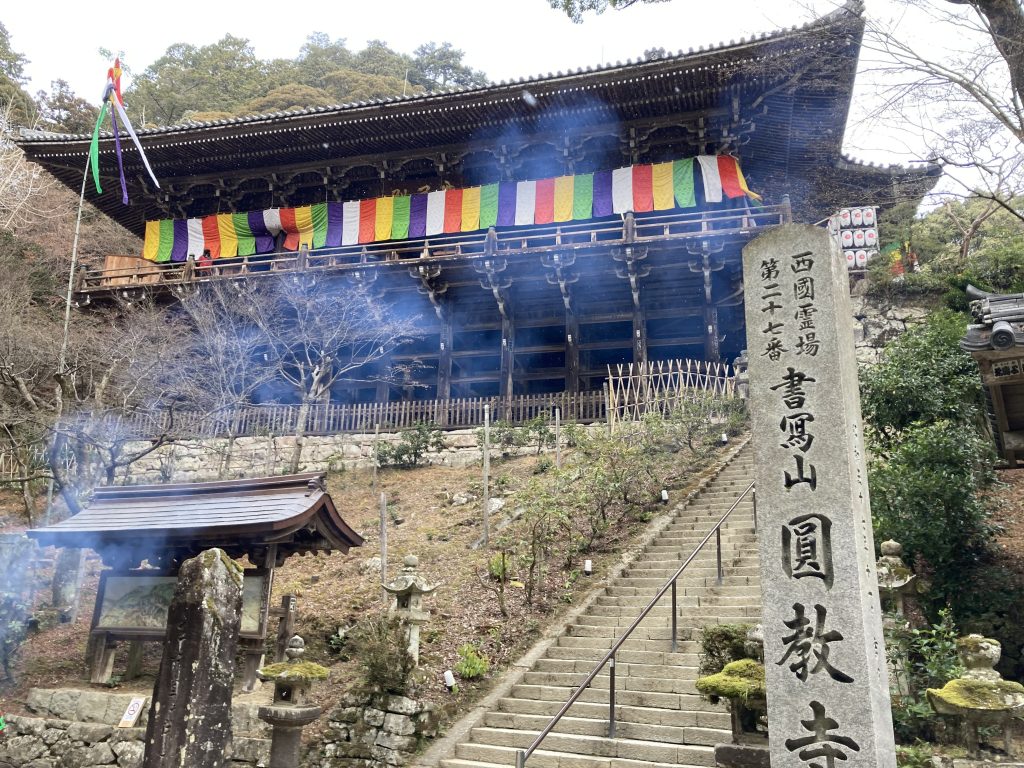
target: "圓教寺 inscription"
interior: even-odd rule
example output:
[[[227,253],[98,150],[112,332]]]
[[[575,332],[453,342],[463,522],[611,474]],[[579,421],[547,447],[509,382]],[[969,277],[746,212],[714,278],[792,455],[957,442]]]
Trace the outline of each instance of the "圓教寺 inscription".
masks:
[[[744,279],[748,289],[747,314],[750,390],[761,559],[761,577],[771,762],[777,768],[831,768],[838,762],[849,768],[896,765],[878,599],[874,579],[874,556],[860,442],[860,411],[845,262],[826,231],[804,225],[785,225],[757,238],[744,248]]]

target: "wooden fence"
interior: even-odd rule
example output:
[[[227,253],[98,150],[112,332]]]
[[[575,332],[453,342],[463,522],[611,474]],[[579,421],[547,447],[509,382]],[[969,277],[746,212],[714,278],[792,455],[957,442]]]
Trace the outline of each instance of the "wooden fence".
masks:
[[[688,359],[677,359],[626,364],[611,367],[608,382],[608,420],[612,423],[636,420],[649,413],[669,414],[686,402],[692,403],[700,401],[707,405],[709,412],[715,409],[715,403],[736,397],[735,378],[729,364]]]
[[[385,432],[409,429],[421,422],[433,423],[445,429],[473,428],[484,425],[484,405],[490,405],[492,421],[504,420],[519,424],[540,416],[552,417],[553,409],[559,408],[562,421],[585,423],[606,419],[606,402],[603,392],[585,392],[514,396],[510,398],[490,397],[352,404],[318,404],[310,407],[305,418],[305,435],[325,435],[347,433],[372,433],[376,427]],[[252,405],[217,414],[181,411],[156,417],[151,413],[120,417],[117,429],[122,433],[136,434],[141,438],[167,433],[179,438],[212,438],[216,437],[296,434],[301,409],[296,405]]]

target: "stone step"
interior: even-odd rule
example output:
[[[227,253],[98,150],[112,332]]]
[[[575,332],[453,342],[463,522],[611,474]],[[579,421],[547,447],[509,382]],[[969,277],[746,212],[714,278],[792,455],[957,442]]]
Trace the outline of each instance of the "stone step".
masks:
[[[761,614],[761,606],[730,606],[689,609],[680,609],[677,614],[677,624],[684,626],[700,626],[706,624],[735,623],[746,623],[750,620],[758,619]],[[630,610],[617,615],[603,616],[588,613],[577,618],[572,626],[589,627],[618,628],[623,630],[632,624],[639,612]],[[638,629],[650,626],[659,626],[668,627],[671,617],[671,612],[654,613],[652,610],[638,625]]]
[[[618,662],[623,663],[651,664],[660,665],[676,665],[692,667],[696,667],[700,661],[697,653],[673,653],[666,648],[660,651],[647,651],[627,649],[620,649],[616,657]],[[546,658],[585,661],[592,665],[604,657],[608,649],[604,648],[575,647],[555,645],[548,648],[545,654]]]
[[[627,663],[617,660],[616,665],[616,675],[618,679],[624,676],[643,677],[661,677],[667,679],[677,679],[696,680],[697,666],[667,665],[662,665],[639,663]],[[586,660],[567,660],[552,658],[540,658],[532,669],[538,672],[561,674],[570,674],[581,673],[585,675],[590,673],[595,666],[594,662]],[[599,674],[607,675],[607,667]]]
[[[700,616],[702,612],[710,615],[727,616],[732,615],[745,616],[749,610],[759,614],[761,610],[760,604],[747,602],[742,604],[722,605],[710,604],[699,606],[677,606],[676,615],[680,617]],[[619,622],[620,625],[626,625],[637,616],[646,604],[633,606],[593,606],[587,611],[586,616],[600,618],[602,624],[604,619],[611,618],[626,619],[630,621]],[[659,618],[663,621],[670,619],[672,612],[669,596],[666,596],[648,612],[647,617]]]
[[[703,728],[691,726],[639,723],[624,720],[619,716],[617,707],[615,738],[678,744],[713,746],[730,740],[732,731],[715,728]],[[506,712],[490,712],[485,715],[484,725],[490,728],[524,730],[538,733],[547,726],[551,718],[547,716]],[[607,710],[603,719],[574,717],[567,714],[557,723],[552,732],[588,736],[608,736]]]
[[[557,768],[572,768],[583,765],[587,757],[607,758],[622,758],[635,761],[708,766],[714,766],[713,747],[705,746],[669,744],[631,739],[610,739],[606,737],[569,734],[555,732],[548,735],[543,744],[544,752],[558,753]],[[496,728],[478,727],[471,730],[472,742],[459,745],[456,750],[456,757],[505,764],[508,751],[512,753],[513,762],[515,750],[528,748],[540,732]]]
[[[616,638],[610,635],[606,637],[596,636],[579,636],[563,635],[557,639],[557,646],[552,647],[596,649],[604,651],[610,650]],[[620,646],[620,652],[629,651],[654,652],[671,653],[671,646],[666,634],[666,639],[649,639],[641,638],[635,633]],[[677,642],[676,652],[683,654],[698,654],[700,650],[700,643],[694,640],[680,638]]]
[[[616,693],[623,691],[652,692],[682,694],[696,694],[695,679],[645,677],[619,674],[617,669],[616,680]],[[588,673],[531,672],[524,673],[523,681],[525,684],[549,687],[565,687],[565,700],[571,694],[571,690],[578,686],[585,678]],[[608,689],[610,685],[607,673],[604,671],[591,682],[591,687],[599,690]]]
[[[741,597],[747,596],[760,598],[761,593],[758,585],[749,586],[745,585],[732,585],[727,582],[720,586],[715,586],[712,578],[712,584],[707,586],[682,583],[677,584],[677,596],[694,596],[711,595]],[[606,588],[606,596],[613,597],[643,597],[649,600],[656,593],[657,589],[649,591],[616,583]]]
[[[666,764],[620,758],[608,758],[588,756],[569,756],[559,753],[539,749],[529,757],[527,764],[528,768],[587,768],[701,768],[697,765],[688,765]],[[497,753],[489,755],[494,759],[503,760],[511,759],[513,762],[495,763],[478,760],[467,760],[456,757],[442,760],[440,764],[443,768],[497,768],[504,766],[515,765],[515,750],[510,750],[511,757]]]
[[[725,605],[741,606],[754,605],[760,605],[759,592],[754,595],[734,596],[714,594],[709,591],[695,595],[681,595],[677,587],[677,607],[697,607]],[[648,604],[652,596],[621,596],[599,595],[591,610],[601,607],[616,607],[623,608],[634,607],[638,610]],[[658,607],[664,606],[671,607],[671,593],[665,593]]]
[[[617,699],[616,716],[618,721],[625,722],[730,730],[730,716],[723,703],[717,711],[683,710],[621,705]],[[500,700],[498,706],[500,711],[520,714],[535,715],[551,718],[561,709],[562,702],[507,697]],[[596,719],[607,723],[608,713],[608,702],[589,702],[577,701],[568,709],[567,716]]]
[[[750,575],[732,576],[726,573],[726,579],[722,584],[718,584],[718,579],[713,575],[701,575],[696,578],[688,579],[680,583],[679,589],[708,589],[712,588],[725,589],[735,588],[756,590],[760,595],[761,579]],[[642,597],[646,595],[648,599],[654,596],[660,585],[647,584],[643,585],[632,585],[620,584],[616,583],[606,589],[606,594],[616,597]],[[659,584],[666,584],[664,580]]]
[[[640,691],[621,688],[617,684],[616,691],[616,706],[632,706],[678,712],[725,712],[723,703],[713,704],[697,694]],[[565,704],[574,689],[563,686],[551,686],[520,683],[512,688],[512,698]],[[592,687],[583,692],[577,702],[597,704],[602,704],[607,712],[609,689]]]

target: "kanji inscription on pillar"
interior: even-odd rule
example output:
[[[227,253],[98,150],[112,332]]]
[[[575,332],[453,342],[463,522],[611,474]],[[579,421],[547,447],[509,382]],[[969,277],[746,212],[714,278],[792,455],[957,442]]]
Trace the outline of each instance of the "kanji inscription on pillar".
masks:
[[[743,249],[751,408],[755,467],[771,762],[774,768],[804,768],[840,764],[846,768],[895,767],[895,753],[862,439],[861,416],[846,263],[826,230],[806,225],[783,225],[757,238]]]

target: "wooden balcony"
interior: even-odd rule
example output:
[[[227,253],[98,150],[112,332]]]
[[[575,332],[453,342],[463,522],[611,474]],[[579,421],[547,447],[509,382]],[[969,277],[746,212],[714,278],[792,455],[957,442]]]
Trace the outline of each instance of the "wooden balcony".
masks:
[[[366,274],[362,271],[397,266],[407,268],[410,262],[443,268],[493,258],[609,250],[638,246],[671,248],[673,244],[712,239],[728,239],[744,243],[762,229],[791,221],[790,205],[785,198],[781,205],[725,210],[659,212],[619,218],[443,235],[426,238],[264,254],[216,260],[206,267],[191,261],[159,264],[130,256],[109,256],[104,269],[82,269],[76,277],[75,292],[79,304],[88,304],[91,299],[120,294],[129,299],[141,292],[166,292],[180,286],[219,280],[313,271],[345,273],[358,280]]]

